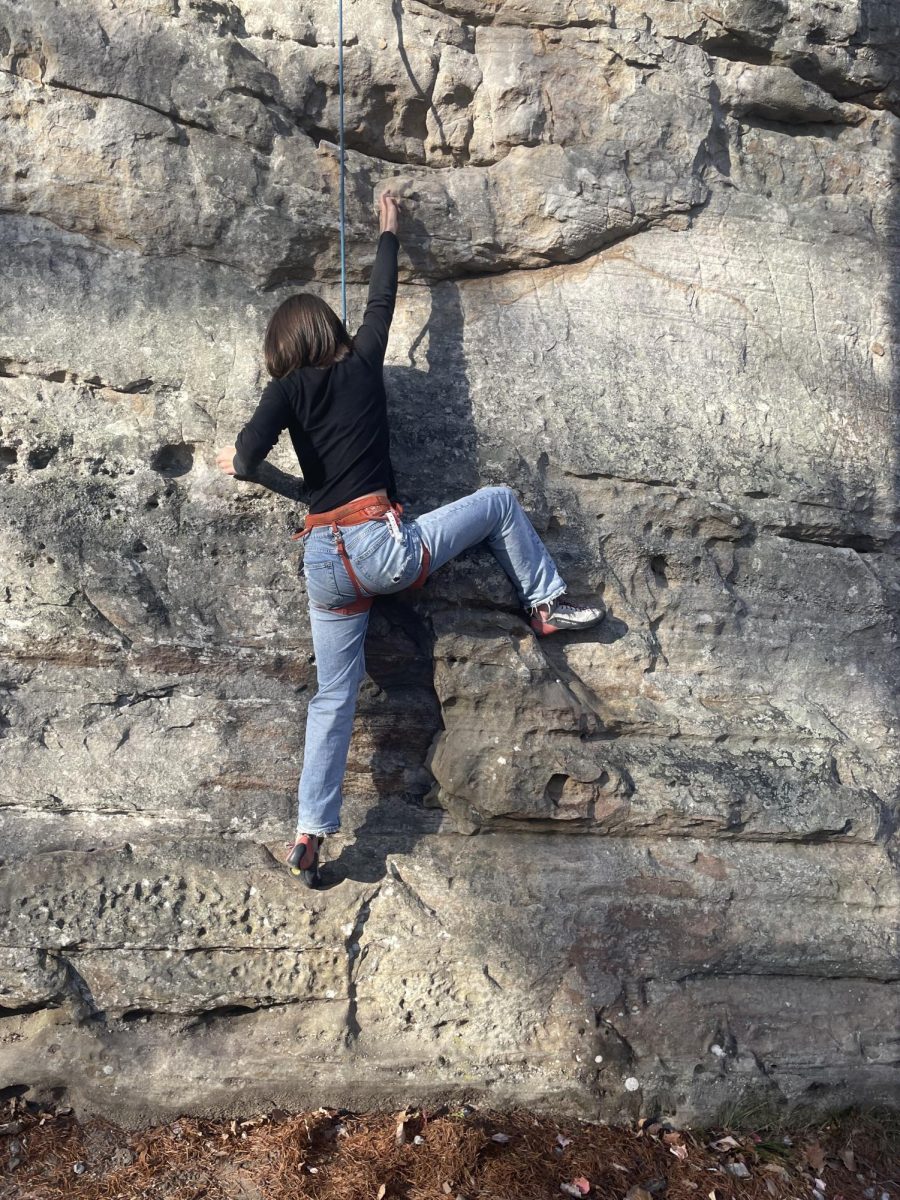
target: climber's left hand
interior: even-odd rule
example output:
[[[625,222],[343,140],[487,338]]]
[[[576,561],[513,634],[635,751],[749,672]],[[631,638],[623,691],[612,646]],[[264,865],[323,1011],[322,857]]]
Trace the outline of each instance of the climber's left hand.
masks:
[[[216,456],[216,464],[221,471],[227,475],[231,476],[235,476],[236,472],[234,468],[233,461],[236,451],[236,446],[229,446],[220,450]]]

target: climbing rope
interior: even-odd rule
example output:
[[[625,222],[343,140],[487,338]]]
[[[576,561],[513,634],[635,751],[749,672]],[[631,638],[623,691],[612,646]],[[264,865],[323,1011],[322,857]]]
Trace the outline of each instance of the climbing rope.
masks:
[[[344,120],[344,81],[343,58],[343,0],[338,0],[338,64],[339,86],[339,209],[342,319],[346,326],[347,316],[346,273],[346,225],[345,202],[345,143]]]

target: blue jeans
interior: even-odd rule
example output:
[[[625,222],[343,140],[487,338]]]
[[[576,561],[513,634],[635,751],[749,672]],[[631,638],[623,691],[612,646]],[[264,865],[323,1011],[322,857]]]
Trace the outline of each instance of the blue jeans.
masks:
[[[485,541],[512,581],[523,605],[529,607],[556,598],[567,589],[554,563],[510,487],[487,487],[413,520],[402,520],[397,537],[383,518],[342,527],[346,551],[362,589],[373,595],[389,594],[409,588],[421,570],[424,543],[431,555],[429,575],[464,550]],[[365,673],[364,644],[369,612],[346,615],[331,610],[352,604],[358,597],[339,555],[331,528],[319,525],[305,537],[304,567],[319,688],[308,708],[303,766],[298,789],[298,832],[325,835],[339,830],[343,780],[359,688]]]

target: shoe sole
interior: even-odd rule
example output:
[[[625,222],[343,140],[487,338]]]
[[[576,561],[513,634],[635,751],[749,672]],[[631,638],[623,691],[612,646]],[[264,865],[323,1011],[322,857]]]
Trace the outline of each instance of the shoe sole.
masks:
[[[537,635],[543,637],[556,633],[577,631],[591,628],[602,622],[606,615],[605,611],[597,618],[585,623],[571,626],[556,625],[544,621],[539,618],[531,618],[530,623],[532,628]]]

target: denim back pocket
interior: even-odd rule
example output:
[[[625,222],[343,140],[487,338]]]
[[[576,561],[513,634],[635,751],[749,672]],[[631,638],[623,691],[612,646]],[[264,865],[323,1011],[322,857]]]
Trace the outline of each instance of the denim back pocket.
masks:
[[[386,543],[393,540],[390,528],[385,520],[376,519],[349,526],[342,527],[343,540],[349,558],[354,565],[364,561],[384,547]]]
[[[334,563],[330,560],[318,559],[313,561],[304,560],[303,572],[306,583],[307,594],[311,605],[321,609],[330,609],[346,603],[339,594],[336,580]]]
[[[415,579],[419,572],[422,559],[422,544],[418,528],[405,521],[401,527],[401,537],[399,541],[387,530],[388,536],[369,550],[362,562],[351,552],[350,557],[359,580],[363,587],[374,594],[389,594],[405,590]]]

